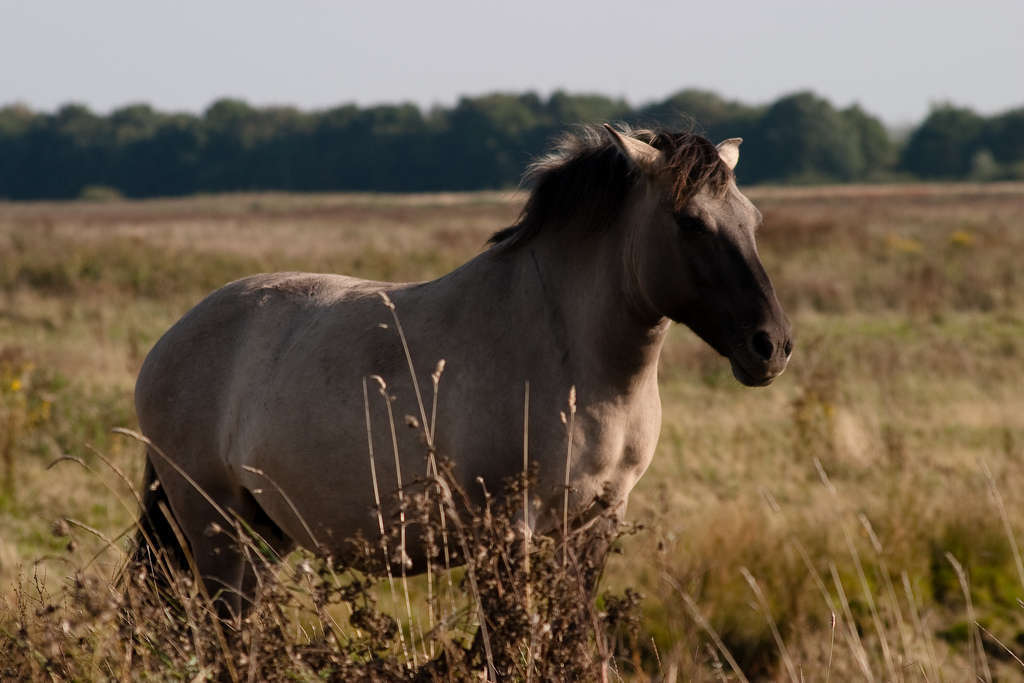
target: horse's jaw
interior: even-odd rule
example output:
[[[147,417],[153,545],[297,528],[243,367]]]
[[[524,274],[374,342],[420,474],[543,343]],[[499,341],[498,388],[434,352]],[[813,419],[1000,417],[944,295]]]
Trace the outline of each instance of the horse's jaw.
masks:
[[[785,366],[780,370],[755,373],[747,369],[732,356],[729,359],[733,376],[742,384],[749,387],[764,387],[769,385],[780,375],[785,371]]]

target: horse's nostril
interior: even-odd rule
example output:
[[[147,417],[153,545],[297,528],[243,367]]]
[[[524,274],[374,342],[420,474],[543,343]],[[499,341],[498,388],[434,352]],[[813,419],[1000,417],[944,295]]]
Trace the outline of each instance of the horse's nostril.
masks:
[[[784,351],[787,358],[791,356],[793,348],[793,344],[791,340],[787,339],[784,346]]]
[[[751,343],[753,350],[764,360],[770,360],[774,351],[774,346],[768,334],[764,331],[758,331],[753,336]]]

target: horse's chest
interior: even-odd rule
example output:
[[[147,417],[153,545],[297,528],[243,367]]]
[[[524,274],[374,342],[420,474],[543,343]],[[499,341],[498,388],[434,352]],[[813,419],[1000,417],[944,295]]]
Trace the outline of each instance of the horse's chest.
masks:
[[[615,499],[625,498],[650,464],[655,448],[660,428],[660,409],[646,414],[629,413],[614,419],[604,416],[599,420],[593,420],[588,434],[581,435],[579,452],[572,460],[571,467],[575,467],[575,472],[570,472],[570,483],[581,504],[603,495]]]

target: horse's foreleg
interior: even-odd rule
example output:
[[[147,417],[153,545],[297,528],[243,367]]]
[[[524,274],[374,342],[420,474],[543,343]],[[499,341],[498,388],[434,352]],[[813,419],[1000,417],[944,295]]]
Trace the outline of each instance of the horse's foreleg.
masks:
[[[624,503],[612,509],[607,509],[589,525],[585,532],[583,548],[579,548],[577,567],[580,573],[581,583],[591,603],[596,597],[598,586],[612,546],[618,535],[618,530],[624,517],[625,507]]]

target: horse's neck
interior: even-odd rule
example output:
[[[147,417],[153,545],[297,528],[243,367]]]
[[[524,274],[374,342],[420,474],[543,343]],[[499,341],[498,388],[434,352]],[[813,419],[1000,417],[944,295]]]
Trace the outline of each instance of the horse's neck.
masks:
[[[629,393],[655,380],[658,358],[667,328],[667,320],[641,315],[632,302],[622,249],[611,240],[598,235],[586,238],[587,242],[568,245],[558,236],[541,235],[518,249],[512,257],[520,285],[512,295],[522,297],[520,304],[524,310],[531,310],[535,325],[544,326],[578,385],[592,385],[612,394]]]

